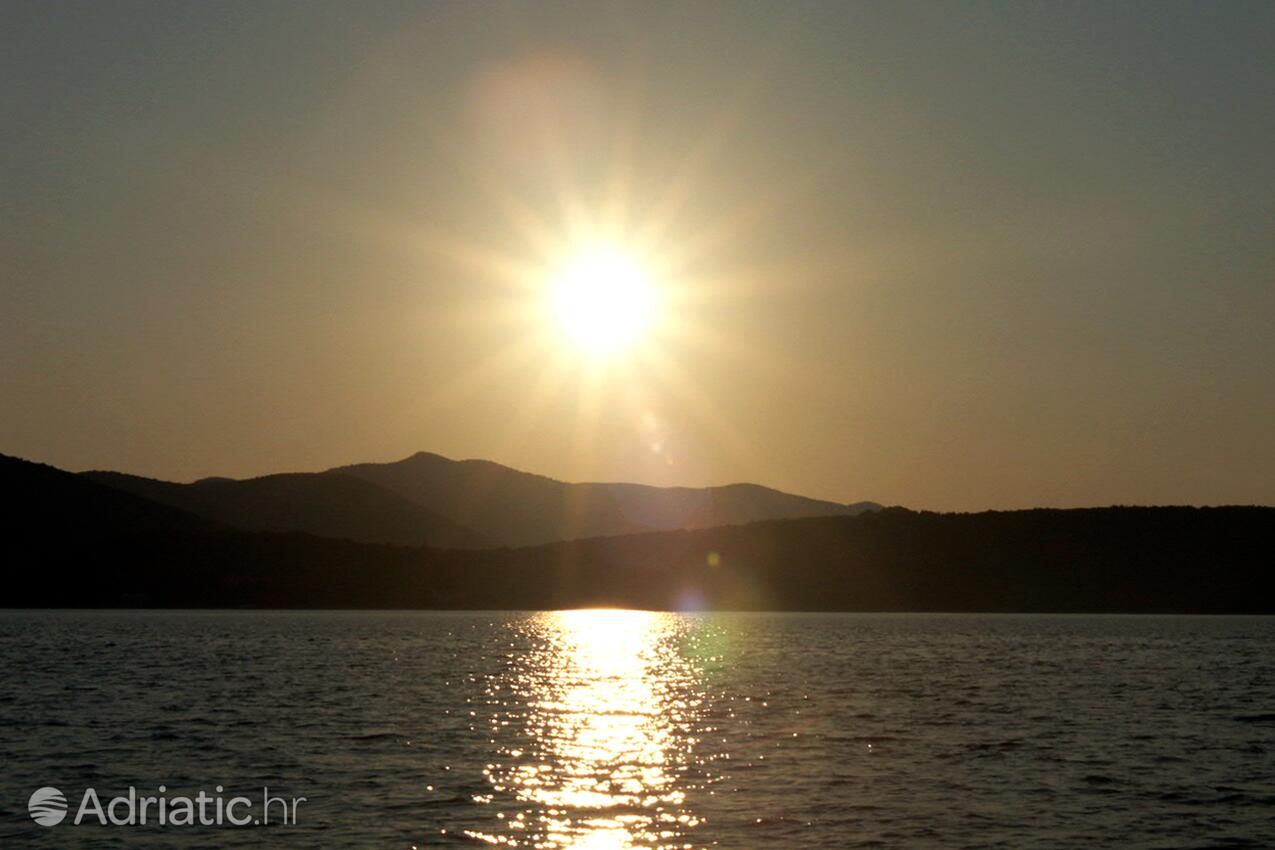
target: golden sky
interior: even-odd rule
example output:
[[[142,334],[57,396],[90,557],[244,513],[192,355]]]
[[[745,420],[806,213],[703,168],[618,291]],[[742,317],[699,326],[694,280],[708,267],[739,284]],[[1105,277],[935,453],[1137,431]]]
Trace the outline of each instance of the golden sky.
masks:
[[[698,485],[748,480],[818,497],[958,510],[1053,505],[1275,502],[1275,213],[1275,52],[1275,12],[1269,4],[461,4],[11,4],[0,29],[0,86],[5,98],[0,304],[0,451],[75,469],[112,468],[169,479],[252,475],[403,457],[419,450],[492,460],[559,478]],[[601,304],[562,294],[600,282],[619,294]]]

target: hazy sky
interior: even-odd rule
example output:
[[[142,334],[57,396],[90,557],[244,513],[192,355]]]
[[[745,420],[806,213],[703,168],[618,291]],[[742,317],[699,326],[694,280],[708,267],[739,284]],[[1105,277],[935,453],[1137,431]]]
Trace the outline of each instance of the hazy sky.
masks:
[[[751,480],[820,497],[944,509],[1125,503],[1275,503],[1275,3],[673,4],[6,2],[1,8],[0,451],[75,469],[111,468],[176,480],[314,468],[429,452],[485,458],[561,478],[701,484]],[[641,349],[597,364],[546,328],[530,268],[552,267],[573,233],[610,224],[618,241],[637,245],[668,302]]]

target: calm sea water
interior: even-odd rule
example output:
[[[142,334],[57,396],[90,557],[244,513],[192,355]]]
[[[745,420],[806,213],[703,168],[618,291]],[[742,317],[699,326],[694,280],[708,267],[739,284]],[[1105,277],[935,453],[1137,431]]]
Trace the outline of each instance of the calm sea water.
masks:
[[[710,847],[737,848],[1275,848],[1275,618],[754,614],[702,615],[586,611],[549,613],[321,612],[0,612],[0,847],[394,848],[496,845],[545,848]],[[72,824],[87,787],[104,803],[129,791],[157,796],[162,784],[166,795],[246,796],[259,816],[262,790],[298,802],[295,824],[196,826],[154,825]],[[43,785],[62,789],[72,810],[61,824],[44,828],[28,817],[28,796]]]

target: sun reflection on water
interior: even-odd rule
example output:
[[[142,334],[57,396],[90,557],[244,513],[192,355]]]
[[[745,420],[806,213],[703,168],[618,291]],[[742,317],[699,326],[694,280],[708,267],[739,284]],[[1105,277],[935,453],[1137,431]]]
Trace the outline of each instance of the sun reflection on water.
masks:
[[[493,806],[494,822],[490,829],[468,831],[469,837],[499,845],[584,850],[687,847],[687,832],[701,823],[687,805],[684,770],[693,758],[689,719],[697,701],[688,696],[695,671],[677,647],[687,620],[663,613],[602,609],[546,612],[524,622],[533,648],[513,657],[508,695],[523,708],[514,716],[493,716],[491,733],[501,760],[485,770],[493,794],[475,796],[475,802]]]

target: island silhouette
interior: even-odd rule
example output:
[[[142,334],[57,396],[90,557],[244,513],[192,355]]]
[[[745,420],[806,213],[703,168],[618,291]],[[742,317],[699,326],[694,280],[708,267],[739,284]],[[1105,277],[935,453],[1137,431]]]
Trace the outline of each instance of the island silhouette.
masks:
[[[292,473],[238,481],[214,478],[183,485],[112,472],[74,473],[0,454],[0,478],[11,498],[2,518],[10,607],[223,607],[527,609],[604,606],[681,610],[933,611],[1275,613],[1270,553],[1275,507],[1122,507],[943,513],[815,500],[749,484],[707,488],[662,488],[633,484],[568,484],[485,461],[457,461],[423,452],[396,463],[351,465],[320,473]]]

